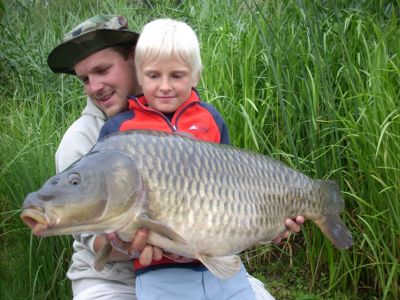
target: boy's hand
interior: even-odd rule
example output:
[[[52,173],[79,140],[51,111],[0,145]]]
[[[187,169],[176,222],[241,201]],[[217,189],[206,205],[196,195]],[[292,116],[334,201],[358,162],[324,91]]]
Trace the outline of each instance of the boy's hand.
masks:
[[[285,225],[287,230],[281,233],[276,237],[272,240],[272,243],[278,244],[279,243],[284,239],[288,237],[290,232],[294,232],[295,233],[300,231],[302,223],[303,224],[305,220],[306,219],[302,216],[298,216],[294,219],[287,218],[284,222]]]

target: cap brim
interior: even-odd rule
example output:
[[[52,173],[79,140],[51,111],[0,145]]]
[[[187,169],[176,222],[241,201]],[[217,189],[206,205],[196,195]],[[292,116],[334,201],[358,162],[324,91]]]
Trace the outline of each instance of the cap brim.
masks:
[[[48,57],[48,65],[53,72],[58,73],[66,73],[75,75],[74,66],[83,59],[98,51],[114,45],[131,42],[135,45],[139,37],[139,34],[128,30],[121,30],[101,29],[95,31],[89,32],[71,40],[61,44],[52,50]]]

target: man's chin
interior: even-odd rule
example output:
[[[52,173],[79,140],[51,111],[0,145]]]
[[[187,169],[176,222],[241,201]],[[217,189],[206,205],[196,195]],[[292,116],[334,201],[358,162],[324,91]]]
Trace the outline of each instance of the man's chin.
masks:
[[[100,109],[106,114],[107,118],[110,118],[120,113],[127,109],[125,107],[117,106],[111,106],[109,107],[104,107]]]

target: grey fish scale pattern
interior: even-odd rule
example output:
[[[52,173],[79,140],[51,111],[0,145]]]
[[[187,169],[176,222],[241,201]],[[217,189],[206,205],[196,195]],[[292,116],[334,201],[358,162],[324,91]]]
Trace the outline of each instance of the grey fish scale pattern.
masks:
[[[221,239],[228,232],[232,239],[242,236],[247,236],[250,244],[256,240],[273,238],[278,228],[283,229],[284,213],[289,209],[294,214],[303,207],[305,197],[313,197],[310,192],[314,187],[311,179],[288,168],[279,162],[251,152],[241,151],[240,157],[234,148],[208,143],[200,143],[178,136],[168,135],[161,139],[163,133],[151,135],[137,135],[131,144],[127,146],[143,177],[150,202],[150,216],[167,224],[173,224],[173,228],[178,232],[193,232],[200,237],[206,237],[210,230],[214,230],[216,238],[220,233]],[[102,144],[108,147],[115,147],[112,137]],[[226,240],[227,248],[231,244]]]

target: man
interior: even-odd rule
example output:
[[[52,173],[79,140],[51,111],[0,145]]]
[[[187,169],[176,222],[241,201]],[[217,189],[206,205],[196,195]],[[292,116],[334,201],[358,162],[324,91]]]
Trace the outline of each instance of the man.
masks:
[[[126,109],[128,95],[136,95],[141,92],[136,77],[134,62],[134,50],[139,34],[128,30],[127,22],[124,17],[112,17],[99,15],[85,21],[66,34],[62,43],[52,50],[48,58],[48,65],[53,72],[71,74],[76,76],[81,80],[88,98],[87,105],[80,118],[76,120],[66,132],[58,148],[56,155],[56,164],[57,172],[62,171],[72,163],[90,150],[97,140],[100,129],[106,119]],[[132,256],[113,250],[110,256],[109,261],[101,272],[94,270],[94,264],[95,254],[105,242],[106,237],[83,235],[75,235],[73,260],[67,275],[72,282],[72,287],[75,300],[86,299],[135,299],[135,280],[132,262]],[[140,259],[143,264],[149,264],[154,259],[161,259],[163,254],[161,250],[146,244],[148,231],[140,229],[130,247],[132,255],[140,253]],[[271,299],[263,287],[251,276],[250,281],[259,299]],[[300,224],[305,220],[300,217],[297,224],[289,219],[284,222],[291,231],[300,231]],[[122,242],[114,235],[110,235],[109,239],[116,244]],[[285,237],[286,233],[276,238],[276,243]]]

